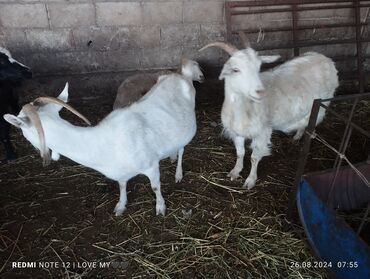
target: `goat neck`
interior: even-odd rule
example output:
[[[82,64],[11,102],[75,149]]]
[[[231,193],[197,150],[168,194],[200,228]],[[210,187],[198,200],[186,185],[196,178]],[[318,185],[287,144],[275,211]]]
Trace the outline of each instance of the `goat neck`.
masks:
[[[60,118],[52,118],[40,116],[45,132],[45,136],[48,147],[55,152],[69,158],[78,163],[89,167],[94,168],[99,160],[96,159],[104,155],[103,144],[105,138],[98,137],[96,136],[96,131],[99,127],[81,127],[73,125],[67,121]],[[99,138],[99,141],[96,140]]]

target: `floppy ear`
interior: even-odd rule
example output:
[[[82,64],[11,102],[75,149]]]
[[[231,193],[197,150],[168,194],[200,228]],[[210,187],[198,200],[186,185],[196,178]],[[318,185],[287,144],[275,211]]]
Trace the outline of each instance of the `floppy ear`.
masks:
[[[219,75],[219,80],[222,80],[227,76],[241,71],[238,68],[234,67],[229,63],[225,63],[221,72],[220,77]]]
[[[6,121],[12,125],[18,128],[19,128],[23,127],[28,126],[28,122],[26,118],[17,117],[17,116],[10,114],[6,114],[3,116]]]
[[[262,62],[265,63],[271,63],[276,61],[282,57],[279,55],[273,55],[269,56],[263,55],[264,56],[259,56]]]

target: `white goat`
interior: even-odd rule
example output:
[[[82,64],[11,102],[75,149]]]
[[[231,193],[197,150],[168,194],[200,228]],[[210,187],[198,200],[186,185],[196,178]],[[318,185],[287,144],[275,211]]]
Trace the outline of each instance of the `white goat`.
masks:
[[[151,73],[137,74],[129,77],[122,82],[117,91],[117,95],[113,107],[114,111],[116,109],[125,107],[137,101],[149,91],[157,82],[159,77],[165,75],[172,74],[172,71],[160,71],[155,73]],[[202,82],[204,78],[203,74],[200,69],[199,64],[195,61],[183,58],[182,61],[181,68],[178,72],[187,78],[194,81]]]
[[[308,52],[281,65],[271,70],[260,73],[260,67],[263,62],[268,63],[276,61],[281,56],[259,56],[255,50],[248,46],[241,51],[229,44],[217,42],[204,46],[201,50],[212,46],[219,47],[228,52],[231,57],[224,65],[219,79],[225,79],[225,98],[222,109],[221,116],[225,134],[233,140],[236,149],[237,159],[235,166],[228,175],[233,180],[237,179],[242,170],[245,151],[244,146],[245,139],[250,139],[252,152],[250,173],[243,186],[249,189],[255,186],[257,178],[257,167],[260,160],[265,156],[270,155],[270,147],[272,130],[279,130],[286,133],[297,131],[294,137],[295,141],[300,139],[308,123],[311,109],[314,99],[319,98],[325,99],[333,97],[335,90],[338,85],[337,71],[332,60],[321,54],[313,52]],[[320,109],[317,125],[323,120],[326,110]]]
[[[57,160],[60,154],[65,156],[78,163],[98,171],[113,180],[118,181],[120,188],[120,198],[114,210],[117,216],[122,214],[126,208],[127,199],[126,184],[129,179],[139,174],[145,174],[150,180],[151,186],[156,196],[156,214],[165,214],[166,205],[160,190],[160,182],[159,161],[178,151],[178,160],[176,172],[176,181],[180,181],[182,177],[182,157],[185,145],[189,143],[195,134],[196,130],[195,105],[195,90],[191,81],[180,75],[172,74],[165,77],[159,82],[139,101],[126,108],[116,110],[112,112],[95,127],[81,127],[75,126],[59,117],[59,112],[63,106],[77,114],[75,110],[66,104],[68,97],[68,83],[58,98],[42,97],[24,106],[18,116],[8,114],[4,115],[5,120],[22,130],[24,136],[33,146],[40,150],[45,163],[49,162],[49,148],[53,151],[52,159]]]

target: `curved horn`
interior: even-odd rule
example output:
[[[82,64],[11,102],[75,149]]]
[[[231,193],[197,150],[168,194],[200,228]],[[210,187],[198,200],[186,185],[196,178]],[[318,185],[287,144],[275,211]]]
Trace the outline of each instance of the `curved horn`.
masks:
[[[218,47],[224,50],[230,55],[232,56],[238,49],[234,46],[230,44],[222,42],[215,42],[207,45],[200,49],[199,51],[202,51],[209,47]]]
[[[80,118],[84,121],[89,125],[91,125],[91,122],[84,116],[71,106],[68,104],[59,99],[52,97],[40,97],[36,99],[33,102],[34,105],[44,105],[50,103],[52,103],[60,105],[63,107],[64,107]]]
[[[38,114],[35,108],[32,104],[27,104],[22,107],[22,109],[23,113],[29,118],[36,129],[39,137],[40,147],[40,154],[43,159],[43,165],[46,166],[50,164],[50,153],[45,143],[45,136],[43,128]]]
[[[250,41],[249,40],[244,32],[240,31],[238,33],[241,40],[242,41],[245,48],[251,47]]]

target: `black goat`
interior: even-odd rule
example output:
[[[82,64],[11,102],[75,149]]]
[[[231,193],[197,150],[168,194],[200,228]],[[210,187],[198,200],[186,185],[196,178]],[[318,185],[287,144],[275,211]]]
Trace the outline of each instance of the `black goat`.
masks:
[[[18,114],[20,108],[18,102],[18,96],[15,91],[14,88],[19,85],[22,80],[32,77],[32,73],[28,67],[20,63],[12,58],[8,50],[0,47],[0,139],[4,147],[6,155],[5,161],[12,160],[16,158],[15,152],[10,141],[10,124],[4,120],[3,115],[9,113]]]

